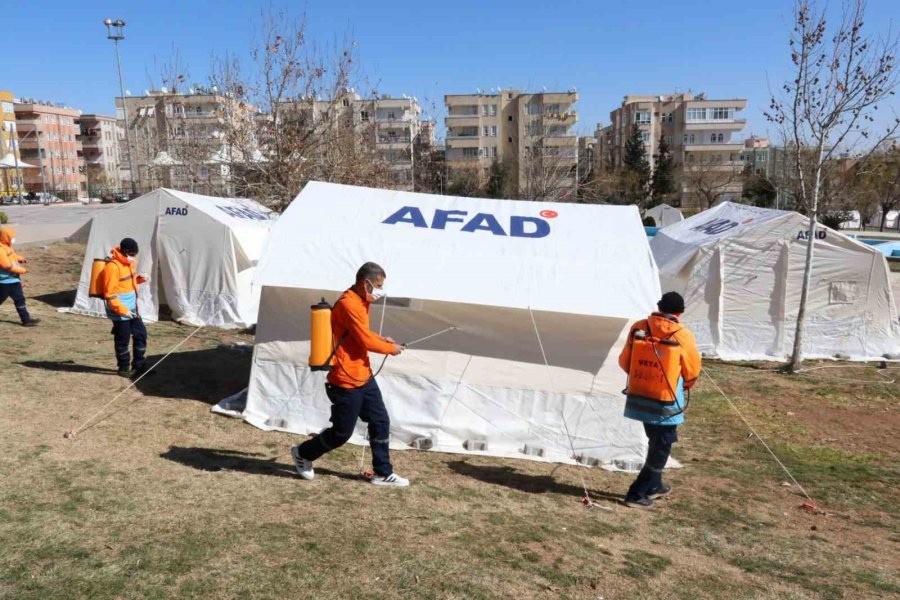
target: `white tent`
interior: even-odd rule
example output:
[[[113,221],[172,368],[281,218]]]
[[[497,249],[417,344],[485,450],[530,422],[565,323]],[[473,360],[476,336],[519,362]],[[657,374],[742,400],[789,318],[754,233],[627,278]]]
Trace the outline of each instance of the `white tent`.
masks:
[[[860,212],[856,210],[852,210],[847,212],[849,219],[840,223],[840,229],[854,229],[859,230],[861,227],[861,217]]]
[[[758,208],[739,204],[724,203],[659,232],[650,244],[660,271],[662,289],[678,291],[685,296],[686,310],[683,321],[694,331],[701,352],[730,360],[786,359],[792,348],[805,262],[808,220],[798,213]],[[813,267],[804,338],[804,356],[811,358],[845,357],[859,360],[900,357],[900,327],[885,257],[876,250],[822,225],[816,232]]]
[[[256,323],[260,289],[252,287],[252,277],[274,220],[274,213],[252,201],[244,199],[210,197],[166,189],[158,189],[113,209],[100,212],[70,238],[87,244],[76,300],[71,312],[99,316],[105,316],[103,300],[88,298],[92,259],[106,257],[122,238],[133,237],[141,247],[137,271],[150,274],[151,282],[139,288],[139,311],[146,320],[157,321],[160,304],[168,305],[175,320],[194,325],[206,324],[225,328],[248,327]]]
[[[352,283],[358,266],[372,260],[386,268],[388,302],[372,308],[372,327],[401,342],[415,341],[454,326],[460,328],[412,345],[401,356],[388,358],[378,378],[392,419],[392,446],[571,462],[573,451],[588,463],[634,468],[642,463],[646,444],[641,424],[622,417],[624,377],[616,362],[630,320],[649,314],[659,296],[657,273],[636,207],[562,204],[450,197],[311,182],[276,223],[257,271],[256,282],[264,287],[244,419],[258,427],[308,434],[327,427],[330,406],[323,389],[325,373],[308,370],[309,307],[323,297],[333,303]],[[351,442],[364,443],[364,428],[360,426]],[[544,364],[538,331],[549,366]],[[383,358],[372,356],[376,370]]]
[[[660,204],[647,210],[644,214],[644,218],[650,217],[654,219],[655,227],[665,227],[683,221],[684,217],[680,210],[666,204]]]
[[[900,211],[892,210],[887,212],[884,226],[886,230],[891,229],[897,230],[900,223]],[[880,228],[882,223],[882,217],[883,211],[880,210],[868,220],[866,225],[869,227],[876,227]]]

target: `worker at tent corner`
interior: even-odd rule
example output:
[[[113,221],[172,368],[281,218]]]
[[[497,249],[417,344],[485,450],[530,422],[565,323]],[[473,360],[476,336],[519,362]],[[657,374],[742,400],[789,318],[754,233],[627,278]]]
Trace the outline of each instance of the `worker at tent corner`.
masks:
[[[313,462],[326,453],[345,444],[352,435],[358,418],[367,423],[372,456],[373,472],[371,483],[384,486],[405,487],[409,485],[409,481],[393,472],[389,454],[390,420],[369,361],[369,352],[396,356],[402,352],[402,347],[389,338],[381,337],[370,330],[369,319],[370,304],[386,295],[382,287],[386,276],[383,267],[368,261],[357,271],[355,284],[342,294],[332,310],[331,321],[334,348],[334,361],[327,378],[326,393],[331,403],[331,426],[316,436],[291,449],[298,474],[307,481],[314,478]]]
[[[22,265],[27,263],[26,259],[14,251],[13,246],[15,239],[15,231],[8,227],[1,227],[0,232],[0,304],[4,303],[7,298],[12,298],[16,310],[23,326],[29,327],[37,325],[40,320],[32,318],[26,309],[26,302],[20,276],[25,274],[28,270]]]
[[[652,507],[653,501],[670,493],[671,487],[662,482],[662,473],[670,454],[672,445],[677,439],[677,425],[684,423],[685,392],[694,386],[701,371],[701,358],[692,333],[679,322],[685,308],[683,296],[675,292],[664,293],[657,305],[658,311],[633,325],[619,359],[619,366],[629,374],[624,416],[642,422],[649,442],[647,456],[642,469],[626,494],[625,505],[634,508]]]
[[[99,286],[105,301],[107,317],[113,321],[112,333],[119,375],[125,377],[138,377],[146,371],[145,356],[147,345],[147,332],[138,310],[138,286],[147,282],[149,278],[145,275],[136,275],[135,266],[139,250],[137,242],[130,238],[124,238],[117,247],[113,249],[111,257],[107,262],[100,276]],[[133,340],[133,359],[129,351],[129,344]]]

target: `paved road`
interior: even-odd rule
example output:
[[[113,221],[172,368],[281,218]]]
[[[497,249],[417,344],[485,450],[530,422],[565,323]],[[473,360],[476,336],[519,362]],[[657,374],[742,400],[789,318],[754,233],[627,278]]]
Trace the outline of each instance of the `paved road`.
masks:
[[[79,204],[56,204],[52,205],[0,206],[0,210],[6,213],[9,219],[9,225],[16,229],[17,244],[54,241],[66,238],[76,231],[91,218],[100,211],[110,209],[121,205],[111,204],[95,204],[87,206]]]

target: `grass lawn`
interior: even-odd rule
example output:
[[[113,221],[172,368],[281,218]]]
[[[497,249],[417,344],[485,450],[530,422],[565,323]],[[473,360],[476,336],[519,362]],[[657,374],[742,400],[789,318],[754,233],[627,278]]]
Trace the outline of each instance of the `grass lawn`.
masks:
[[[583,508],[576,467],[412,451],[394,454],[397,470],[414,481],[407,490],[380,489],[359,480],[359,447],[347,446],[318,462],[316,481],[303,483],[294,473],[287,451],[298,436],[263,432],[239,421],[210,414],[209,405],[245,386],[251,355],[237,343],[253,341],[242,334],[205,329],[110,409],[102,421],[68,441],[61,435],[107,402],[126,382],[116,376],[108,321],[56,313],[56,307],[71,303],[84,248],[59,244],[25,251],[33,271],[26,288],[30,310],[44,321],[37,329],[19,328],[10,302],[0,307],[0,550],[0,599],[196,598],[544,598],[625,599],[896,598],[900,593],[900,388],[900,371],[818,362],[829,367],[790,377],[747,366],[707,362],[707,369],[825,512],[819,515],[799,508],[805,499],[706,379],[698,385],[675,455],[686,467],[666,475],[675,492],[648,511],[628,510],[618,503],[632,476],[592,469],[583,471],[596,500],[609,510]],[[149,325],[151,356],[160,356],[192,330],[170,322]]]

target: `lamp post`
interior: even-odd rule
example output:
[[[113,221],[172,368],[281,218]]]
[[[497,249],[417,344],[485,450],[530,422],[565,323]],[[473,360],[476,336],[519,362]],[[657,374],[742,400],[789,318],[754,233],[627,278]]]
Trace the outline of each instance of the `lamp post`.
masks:
[[[120,95],[122,102],[125,129],[126,143],[128,155],[132,196],[137,196],[135,177],[136,173],[134,169],[131,143],[130,130],[128,122],[127,107],[125,101],[124,85],[119,50],[119,41],[125,38],[123,29],[125,25],[125,21],[120,19],[115,20],[107,19],[103,21],[107,28],[108,32],[107,38],[114,42],[120,88]]]

